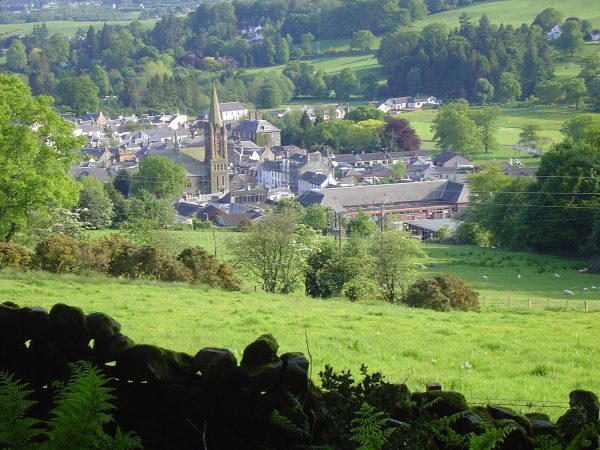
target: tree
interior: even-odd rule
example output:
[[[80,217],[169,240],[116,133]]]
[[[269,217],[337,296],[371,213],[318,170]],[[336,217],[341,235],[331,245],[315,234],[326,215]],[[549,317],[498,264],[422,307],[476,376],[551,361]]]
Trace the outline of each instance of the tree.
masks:
[[[304,215],[301,222],[308,226],[314,230],[322,233],[328,229],[330,221],[330,211],[318,204],[312,204],[307,207],[304,212]]]
[[[497,107],[485,107],[480,110],[473,113],[472,116],[481,134],[481,139],[485,152],[486,153],[496,148],[498,143],[495,137],[498,128],[496,124],[497,119],[502,115],[502,110]]]
[[[565,93],[566,101],[570,103],[575,103],[575,109],[578,110],[581,98],[585,97],[586,93],[587,93],[585,84],[585,80],[582,78],[574,78],[564,82],[563,87]]]
[[[488,103],[493,99],[494,95],[494,87],[487,79],[483,78],[479,78],[475,84],[473,95],[473,100],[477,103],[484,105]]]
[[[286,294],[291,292],[299,285],[306,266],[306,259],[308,255],[316,246],[318,242],[318,236],[314,231],[299,223],[295,214],[281,213],[275,212],[267,215],[263,220],[251,224],[248,230],[243,233],[237,238],[229,241],[228,246],[235,267],[240,265],[259,280],[262,288],[265,292]]]
[[[537,84],[535,91],[536,96],[539,97],[542,103],[551,105],[557,102],[562,99],[564,94],[563,85],[556,81],[548,80]]]
[[[356,236],[364,238],[371,236],[377,231],[377,226],[370,216],[362,212],[360,210],[356,216],[348,220],[345,227],[346,233],[350,236]]]
[[[25,45],[18,39],[13,41],[8,50],[6,54],[6,61],[5,65],[7,69],[18,72],[23,70],[27,64],[27,57]]]
[[[490,166],[476,173],[468,175],[470,191],[469,203],[477,213],[478,205],[484,205],[491,201],[496,193],[510,182],[510,177],[502,173],[500,167],[496,166]]]
[[[185,186],[186,181],[184,167],[163,156],[148,156],[140,163],[138,173],[133,176],[132,183],[132,190],[135,196],[143,191],[153,195],[158,198],[164,198],[168,199],[179,196]]]
[[[98,88],[100,97],[104,97],[108,95],[110,91],[110,85],[108,76],[105,70],[100,66],[96,64],[90,71],[90,78]]]
[[[81,116],[86,113],[90,112],[94,112],[99,109],[98,88],[90,78],[86,75],[65,77],[57,86],[57,92],[62,104],[70,106],[74,114]]]
[[[360,105],[351,111],[347,113],[344,117],[345,120],[349,120],[355,122],[359,122],[371,119],[376,120],[383,121],[385,117],[384,113],[371,105]]]
[[[404,300],[405,303],[413,307],[431,309],[439,311],[459,310],[466,311],[479,311],[479,294],[470,287],[465,281],[453,274],[445,274],[437,275],[432,279],[422,279],[410,286]]]
[[[482,144],[481,135],[475,122],[468,114],[468,103],[463,100],[446,104],[439,108],[438,113],[431,126],[436,144],[439,148],[452,150],[458,153],[465,154],[469,154],[479,149]]]
[[[412,283],[423,267],[419,260],[427,257],[421,247],[421,243],[405,232],[384,232],[371,244],[370,253],[375,259],[374,272],[375,277],[379,282],[384,298],[391,303],[395,303],[400,300],[405,289]]]
[[[548,7],[543,10],[537,15],[532,23],[534,25],[539,25],[543,31],[547,32],[550,31],[553,26],[561,23],[564,16],[562,12],[552,7]]]
[[[498,102],[504,104],[510,104],[514,102],[518,98],[521,96],[521,86],[515,75],[509,72],[502,72],[500,75],[495,97]]]
[[[376,42],[376,38],[370,30],[360,30],[352,33],[352,37],[350,43],[350,49],[357,49],[363,52],[370,51]]]
[[[388,118],[382,134],[382,140],[385,147],[390,151],[419,151],[421,143],[420,139],[413,128],[411,126],[409,121],[405,119]]]
[[[341,71],[335,84],[336,98],[344,99],[348,99],[352,96],[358,93],[359,86],[356,77],[355,73],[351,68],[346,68]]]
[[[127,222],[129,218],[130,212],[130,205],[128,201],[124,197],[115,187],[112,181],[104,184],[104,189],[113,206],[113,213],[114,211],[112,226],[114,227],[118,227]]]
[[[79,185],[69,174],[71,166],[78,158],[78,152],[84,141],[73,136],[73,126],[62,118],[53,110],[51,98],[44,96],[33,98],[28,88],[16,77],[0,74],[0,164],[0,240],[7,242],[11,240],[16,232],[27,227],[34,216],[48,214],[54,208],[69,208],[75,205],[78,199]]]
[[[579,114],[563,123],[561,130],[562,133],[576,143],[581,143],[586,142],[590,144],[593,144],[600,130],[600,116],[596,114],[587,113],[589,114]]]
[[[525,124],[521,126],[521,130],[519,137],[520,142],[531,142],[531,143],[542,140],[542,136],[540,132],[541,132],[542,128],[539,124]]]
[[[351,266],[346,259],[335,243],[331,241],[323,241],[319,247],[308,256],[307,261],[307,268],[304,282],[306,294],[312,297],[323,298],[330,298],[338,295],[341,291],[345,283],[355,275],[352,270]]]
[[[586,85],[588,92],[589,97],[594,101],[595,105],[595,111],[600,112],[600,75],[598,75],[586,82]]]
[[[80,180],[82,187],[79,196],[79,201],[77,207],[77,212],[79,213],[80,219],[93,229],[100,229],[109,227],[112,223],[114,215],[113,204],[102,184],[102,183],[93,178],[86,176]]]
[[[578,20],[567,20],[562,26],[562,32],[560,36],[556,41],[557,46],[564,52],[568,54],[572,57],[574,56],[575,52],[582,48],[584,44],[583,39],[583,34],[581,24]]]
[[[70,49],[69,46],[69,42],[67,38],[64,34],[60,33],[54,33],[48,41],[47,47],[44,53],[45,53],[47,59],[50,64],[60,64],[68,62]]]

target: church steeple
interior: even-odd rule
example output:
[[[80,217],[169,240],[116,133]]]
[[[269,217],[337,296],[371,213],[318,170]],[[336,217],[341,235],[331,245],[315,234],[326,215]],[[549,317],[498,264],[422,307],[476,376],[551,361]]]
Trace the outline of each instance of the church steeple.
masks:
[[[227,191],[229,187],[228,172],[227,149],[227,133],[225,125],[220,113],[216,87],[213,83],[212,89],[210,106],[208,111],[204,134],[205,140],[205,155],[204,162],[208,169],[208,182],[206,187],[207,193],[213,193],[223,191]]]
[[[223,122],[220,114],[219,105],[217,97],[216,85],[213,83],[212,89],[210,107],[208,113],[208,123],[214,125],[223,126]]]

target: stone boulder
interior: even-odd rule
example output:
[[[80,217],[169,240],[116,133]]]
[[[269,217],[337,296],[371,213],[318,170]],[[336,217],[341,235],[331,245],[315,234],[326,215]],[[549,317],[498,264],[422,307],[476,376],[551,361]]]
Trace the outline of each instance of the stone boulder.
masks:
[[[23,321],[18,306],[12,303],[6,302],[0,305],[0,347],[5,346],[12,346],[24,343],[26,339],[23,332]]]
[[[500,407],[498,406],[488,405],[487,409],[491,416],[496,420],[502,420],[504,419],[511,420],[518,424],[525,430],[526,434],[531,435],[532,431],[532,427],[530,421],[524,416],[520,414],[509,408]]]
[[[54,332],[53,340],[57,345],[65,350],[70,359],[83,358],[84,354],[89,353],[89,342],[91,338],[87,324],[85,315],[80,308],[74,307],[59,303],[54,305],[51,309],[50,314],[50,319]]]
[[[241,366],[250,366],[266,364],[277,360],[277,351],[279,346],[275,338],[270,334],[265,334],[256,339],[253,343],[249,344],[244,350],[242,359],[240,363]]]
[[[87,317],[87,323],[91,336],[96,342],[103,343],[108,341],[117,336],[121,329],[121,324],[107,314],[100,312],[89,313]]]
[[[499,447],[501,450],[533,450],[535,447],[525,428],[513,420],[507,419],[501,419],[494,422],[497,429],[509,427],[510,431],[508,435]]]
[[[415,402],[417,407],[422,408],[426,405],[429,405],[424,411],[429,414],[439,417],[444,417],[449,416],[469,410],[469,408],[464,395],[458,392],[446,391],[428,391],[430,392],[416,393],[412,394],[411,399]]]
[[[532,429],[532,436],[549,435],[553,435],[557,433],[557,428],[555,424],[553,424],[548,415],[540,413],[526,413],[525,416],[529,421],[531,425]]]
[[[309,374],[309,363],[303,353],[294,352],[281,355],[281,359],[283,362],[283,370],[281,384],[283,388],[295,394],[301,394],[306,392],[308,388]]]
[[[590,421],[598,421],[599,417],[599,406],[598,398],[596,394],[592,392],[583,390],[575,390],[569,393],[569,407],[581,407],[585,410],[588,417]]]
[[[25,336],[27,340],[35,339],[40,340],[49,340],[53,334],[53,330],[49,314],[43,307],[26,307],[21,310],[21,314],[23,319],[23,327]]]
[[[119,355],[134,345],[134,342],[128,337],[119,333],[117,335],[106,341],[101,341],[95,340],[93,348],[94,358],[98,363],[106,363],[116,361]]]
[[[164,349],[153,345],[134,345],[123,352],[116,358],[116,367],[115,371],[121,379],[142,382],[142,381],[155,382],[178,383],[187,383],[193,381],[196,373],[196,368],[193,357],[187,354]]]
[[[194,360],[196,370],[200,371],[206,382],[213,386],[217,385],[221,386],[225,386],[229,384],[234,376],[237,365],[237,360],[233,353],[227,349],[207,347],[202,349],[195,355]]]
[[[281,379],[283,368],[283,363],[280,359],[276,361],[263,364],[239,366],[237,369],[237,380],[240,386],[245,390],[255,394],[271,391],[277,389]]]

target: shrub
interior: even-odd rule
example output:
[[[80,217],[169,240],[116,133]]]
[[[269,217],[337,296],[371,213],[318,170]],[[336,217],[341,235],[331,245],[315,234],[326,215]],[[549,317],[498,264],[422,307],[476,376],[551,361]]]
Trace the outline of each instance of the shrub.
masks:
[[[442,274],[430,279],[422,279],[410,286],[404,299],[405,304],[416,307],[432,309],[440,311],[446,311],[454,309],[466,311],[479,311],[479,294],[470,287],[460,278],[451,274]]]
[[[229,291],[237,291],[241,290],[242,285],[242,281],[237,277],[233,268],[228,264],[224,262],[220,264],[217,271],[217,275],[219,279],[219,286],[223,289]]]
[[[106,254],[109,260],[107,268],[108,275],[116,277],[123,276],[130,278],[134,278],[138,276],[139,268],[139,264],[138,253],[140,249],[137,244],[119,233],[114,233],[101,239],[97,245],[98,251]]]
[[[456,240],[459,244],[474,245],[482,247],[489,247],[491,244],[491,233],[477,223],[473,222],[462,222],[457,227],[455,235]]]
[[[196,246],[187,248],[182,251],[177,258],[178,261],[184,265],[187,269],[191,271],[193,282],[200,284],[205,284],[214,287],[218,286],[220,282],[220,279],[217,273],[219,267],[218,262],[214,256],[210,254],[204,249]]]
[[[27,270],[31,267],[33,256],[31,252],[25,247],[17,244],[7,243],[0,243],[0,269],[7,267],[10,267],[22,270]]]
[[[79,246],[79,267],[86,271],[104,273],[108,273],[111,259],[110,249],[100,243],[92,241],[80,241]]]
[[[152,279],[169,282],[191,282],[193,279],[192,272],[179,261],[163,246],[159,244],[155,244],[142,247],[137,253],[137,258],[140,275]]]
[[[365,275],[360,275],[350,280],[344,285],[343,292],[344,296],[351,301],[370,300],[375,300],[381,298],[382,295],[380,287],[373,279]]]
[[[63,235],[51,235],[36,246],[35,251],[35,265],[41,269],[57,273],[67,273],[75,271],[79,264],[79,259],[80,255],[79,246],[76,240],[69,236]]]

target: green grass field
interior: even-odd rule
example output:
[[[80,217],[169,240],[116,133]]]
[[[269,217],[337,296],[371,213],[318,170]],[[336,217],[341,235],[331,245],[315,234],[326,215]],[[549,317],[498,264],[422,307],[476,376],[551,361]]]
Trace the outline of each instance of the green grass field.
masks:
[[[7,271],[0,272],[0,299],[14,301],[22,305],[41,305],[47,308],[58,302],[81,306],[86,312],[105,311],[122,323],[124,332],[137,342],[152,343],[193,354],[204,346],[228,347],[240,358],[244,347],[260,334],[271,333],[279,340],[281,351],[306,351],[305,332],[313,358],[313,376],[327,364],[356,371],[363,362],[372,370],[382,370],[390,381],[406,381],[412,390],[423,389],[426,382],[439,381],[447,390],[454,389],[464,392],[470,402],[514,403],[522,411],[544,411],[556,418],[567,407],[568,391],[579,388],[600,392],[600,352],[596,344],[600,336],[597,324],[600,310],[600,295],[596,292],[582,292],[583,286],[600,285],[600,276],[582,274],[577,271],[585,262],[525,253],[513,253],[495,249],[427,244],[428,264],[438,265],[428,270],[429,275],[445,271],[459,274],[479,291],[486,305],[481,313],[442,313],[408,308],[379,302],[353,303],[341,299],[319,300],[307,298],[300,291],[287,296],[264,294],[249,280],[241,292],[232,293],[177,284],[116,280],[99,277],[59,276],[47,273],[23,273]],[[173,232],[172,238],[184,244],[198,244],[212,251],[212,236],[209,232]],[[571,289],[577,293],[566,306],[563,289]],[[231,233],[218,233],[219,244],[231,238]],[[533,311],[528,310],[528,299],[532,299]],[[508,297],[512,303],[512,311],[507,310]],[[552,279],[555,271],[560,274],[560,280]],[[588,299],[589,313],[582,307]],[[521,280],[516,279],[517,270],[523,275]],[[548,298],[551,302],[551,310],[546,310]]]
[[[49,21],[45,22],[48,28],[49,34],[60,32],[68,36],[73,36],[79,28],[87,30],[91,24],[97,29],[101,28],[106,23],[113,25],[128,25],[132,20],[124,20],[122,21],[112,21],[108,22],[98,21]],[[0,36],[19,35],[31,34],[34,25],[40,25],[42,22],[30,22],[32,23],[10,24],[0,24]],[[140,20],[147,28],[151,26],[157,21],[154,19]]]

